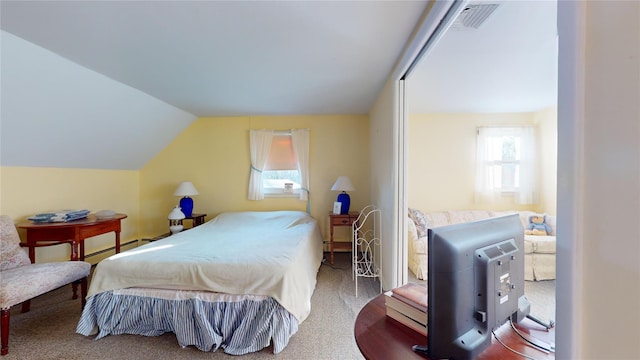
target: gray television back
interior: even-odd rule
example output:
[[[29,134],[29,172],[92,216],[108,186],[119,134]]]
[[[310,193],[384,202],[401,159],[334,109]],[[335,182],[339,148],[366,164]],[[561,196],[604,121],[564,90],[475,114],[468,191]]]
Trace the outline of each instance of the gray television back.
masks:
[[[429,230],[428,245],[429,267],[428,278],[428,347],[429,357],[433,359],[451,358],[456,359],[473,359],[491,344],[491,330],[496,329],[510,318],[517,323],[529,314],[529,303],[524,294],[524,231],[518,215],[513,214],[500,217],[467,223],[445,226]]]

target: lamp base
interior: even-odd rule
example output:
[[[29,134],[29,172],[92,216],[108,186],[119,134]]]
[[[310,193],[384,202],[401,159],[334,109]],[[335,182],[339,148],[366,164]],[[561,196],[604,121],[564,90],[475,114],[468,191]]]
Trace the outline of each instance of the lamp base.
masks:
[[[344,215],[349,213],[350,201],[350,196],[345,192],[343,192],[339,194],[336,201],[341,203],[341,209],[340,214]]]
[[[180,206],[181,210],[187,218],[191,217],[193,209],[194,204],[193,199],[187,196],[184,197],[180,199]]]
[[[174,234],[181,232],[183,229],[184,228],[183,225],[173,225],[171,226],[170,227],[170,231],[173,235]]]

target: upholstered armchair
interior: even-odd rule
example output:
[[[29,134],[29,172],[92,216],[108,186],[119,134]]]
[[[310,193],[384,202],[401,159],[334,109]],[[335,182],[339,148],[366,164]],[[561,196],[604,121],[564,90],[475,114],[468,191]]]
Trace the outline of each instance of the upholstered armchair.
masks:
[[[0,218],[0,309],[1,355],[6,355],[8,351],[10,308],[14,305],[23,303],[22,312],[29,311],[29,301],[37,296],[56,289],[68,284],[79,282],[81,286],[82,306],[84,306],[87,290],[87,280],[91,266],[88,262],[80,261],[70,261],[36,264],[31,264],[30,259],[20,245],[20,239],[12,219],[4,214]],[[74,289],[74,298],[78,297]]]

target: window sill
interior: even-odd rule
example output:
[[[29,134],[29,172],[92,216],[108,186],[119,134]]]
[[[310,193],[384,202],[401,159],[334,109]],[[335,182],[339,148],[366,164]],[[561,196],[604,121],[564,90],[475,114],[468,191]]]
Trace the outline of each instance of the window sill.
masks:
[[[298,191],[294,190],[294,191],[290,193],[286,193],[281,190],[271,192],[267,191],[266,190],[264,194],[265,198],[299,198],[300,196],[299,189]]]

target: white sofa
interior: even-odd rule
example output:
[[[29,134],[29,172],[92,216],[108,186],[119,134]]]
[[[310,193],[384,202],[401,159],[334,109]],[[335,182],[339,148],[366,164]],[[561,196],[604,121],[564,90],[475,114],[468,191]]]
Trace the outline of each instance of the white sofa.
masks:
[[[409,269],[415,274],[418,279],[426,279],[428,270],[427,265],[427,229],[447,225],[480,220],[516,212],[512,211],[470,210],[460,210],[436,212],[423,212],[419,210],[410,208],[408,226]],[[525,235],[525,280],[546,280],[555,279],[556,249],[556,217],[547,215],[546,222],[552,230],[548,236],[534,235]],[[537,213],[529,211],[518,211],[524,230],[528,226],[529,216]]]

